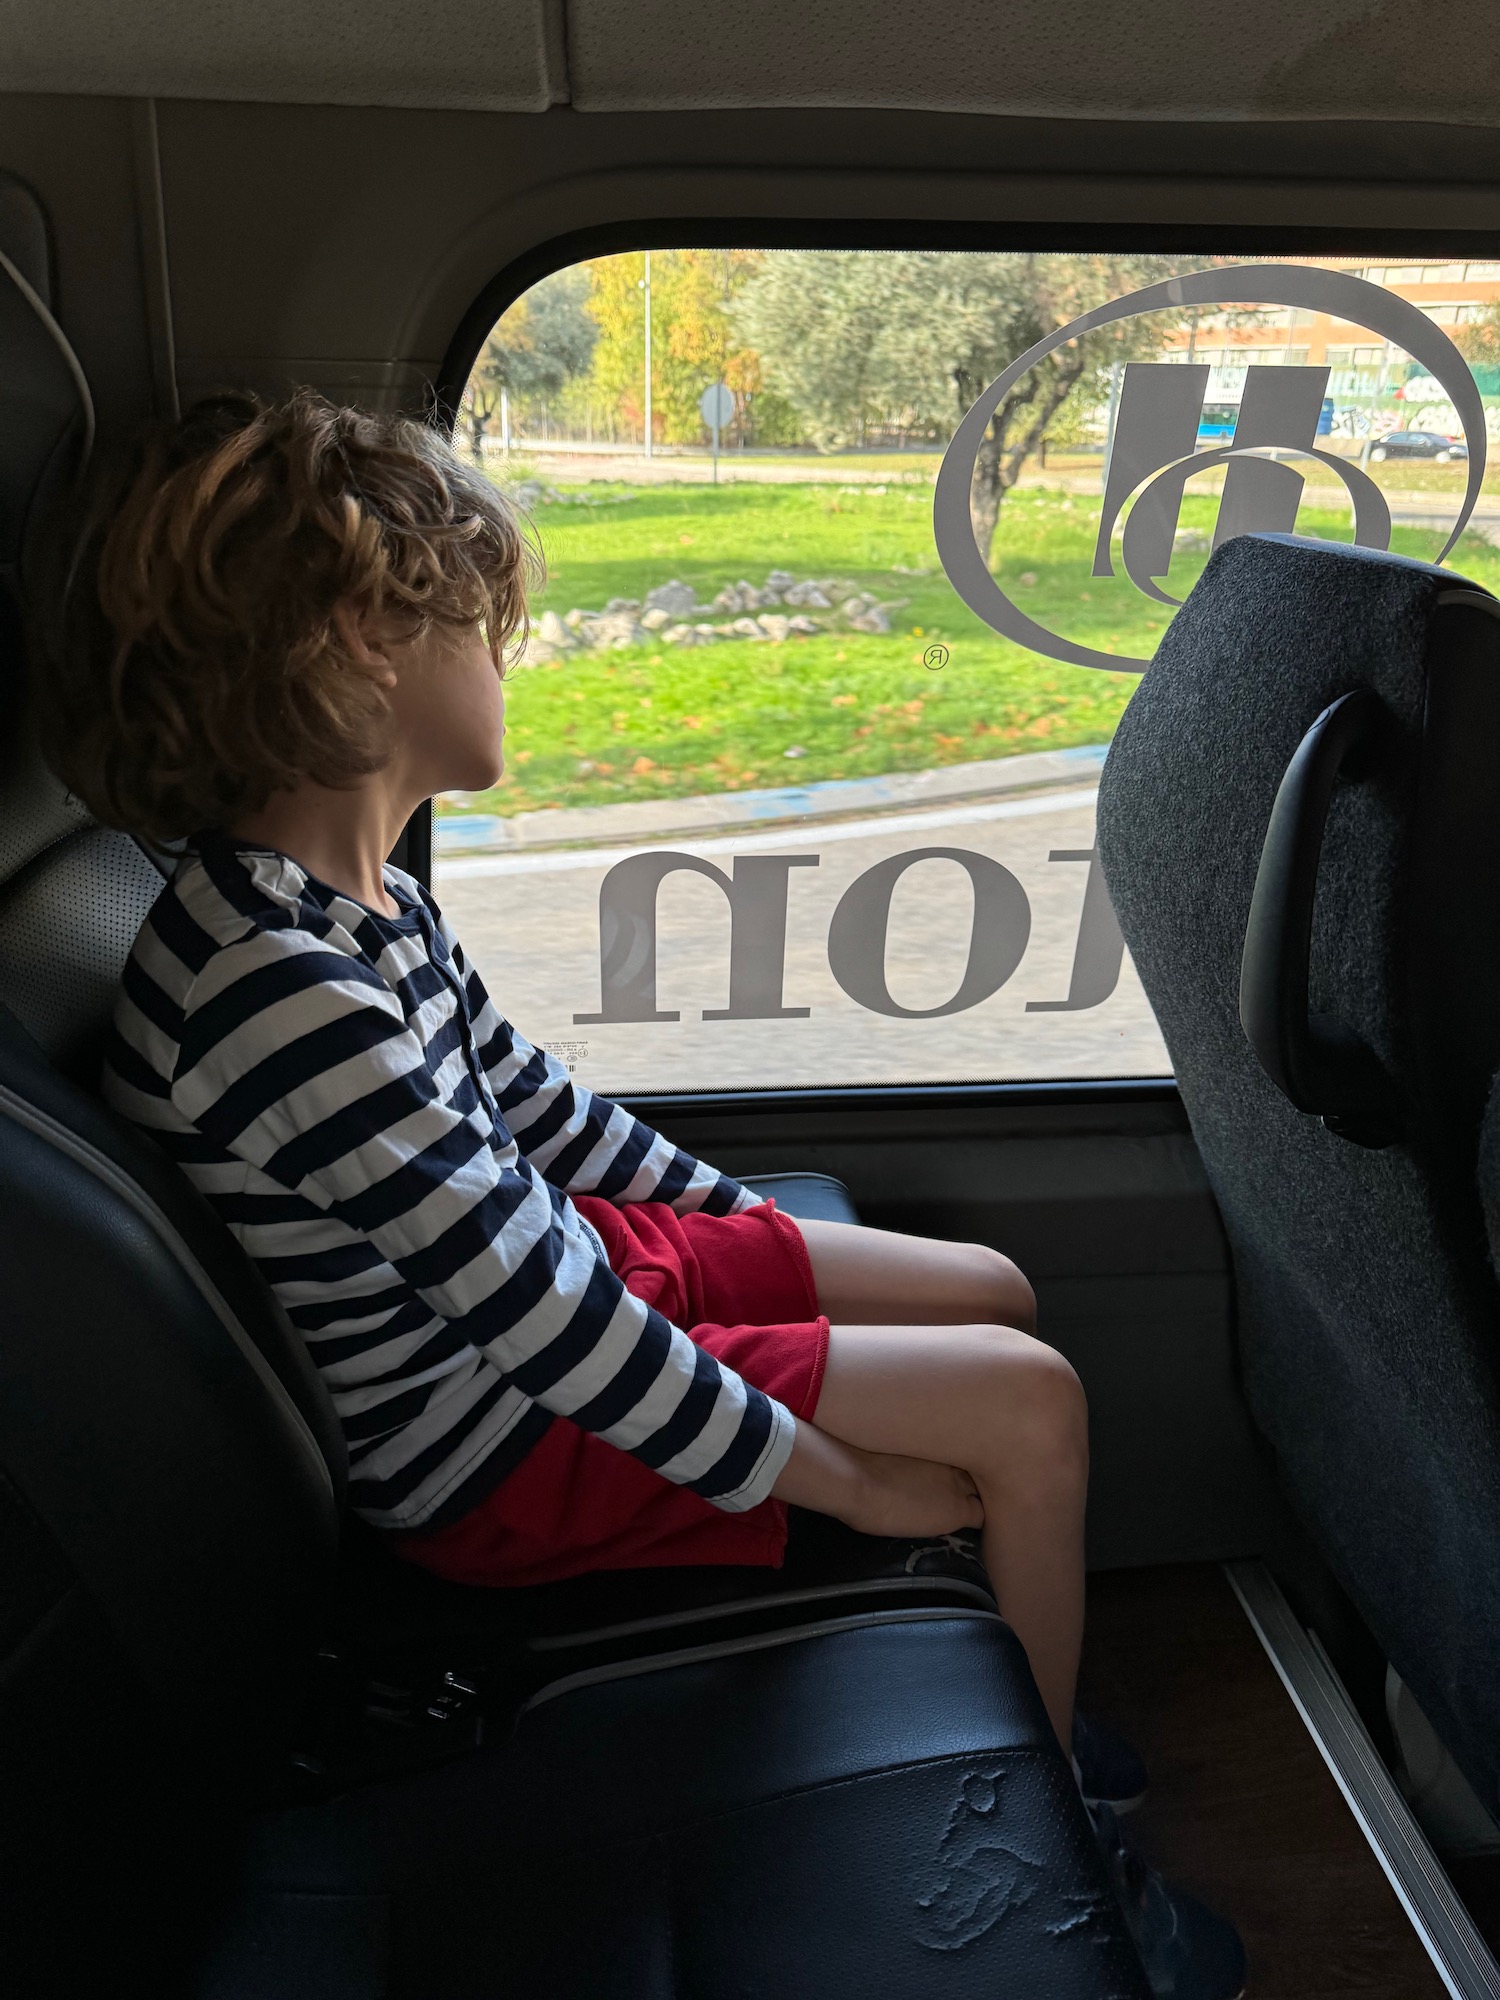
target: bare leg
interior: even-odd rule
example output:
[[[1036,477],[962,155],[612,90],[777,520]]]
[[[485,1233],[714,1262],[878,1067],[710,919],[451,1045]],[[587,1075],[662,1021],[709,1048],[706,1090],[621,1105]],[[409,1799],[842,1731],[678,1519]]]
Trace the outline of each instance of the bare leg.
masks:
[[[1036,1299],[1028,1280],[1010,1259],[986,1246],[930,1239],[835,1222],[798,1221],[813,1267],[821,1311],[833,1322],[866,1325],[943,1325],[989,1323],[1035,1333]]]
[[[959,1467],[974,1480],[984,1509],[982,1552],[1001,1610],[1020,1638],[1060,1744],[1068,1745],[1083,1618],[1083,1522],[1087,1483],[1087,1411],[1082,1389],[1066,1360],[1023,1332],[993,1325],[933,1326],[837,1325],[831,1331],[827,1369],[814,1421],[818,1428],[863,1450],[927,1459]]]
[[[974,1479],[986,1512],[981,1549],[1002,1610],[1022,1640],[1060,1742],[1068,1743],[1083,1616],[1083,1516],[1087,1482],[1087,1413],[1083,1392],[1068,1362],[1033,1338],[1037,1312],[1032,1287],[1012,1261],[985,1246],[945,1242],[835,1223],[801,1222],[822,1309],[834,1324],[828,1368],[815,1422],[850,1445],[958,1465]]]

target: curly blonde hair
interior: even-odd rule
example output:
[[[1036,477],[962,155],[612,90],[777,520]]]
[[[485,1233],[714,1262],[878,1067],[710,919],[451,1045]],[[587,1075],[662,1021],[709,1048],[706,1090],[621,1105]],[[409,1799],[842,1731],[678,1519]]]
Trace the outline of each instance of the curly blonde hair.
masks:
[[[410,419],[338,408],[308,390],[274,406],[241,394],[208,399],[175,424],[155,426],[93,494],[41,642],[47,663],[35,696],[42,747],[55,771],[101,820],[157,842],[228,824],[303,780],[343,788],[380,767],[390,753],[386,691],[341,641],[333,610],[347,600],[413,638],[438,625],[482,627],[498,670],[526,627],[526,587],[541,575],[538,554],[508,502],[483,475],[461,462],[434,429]]]

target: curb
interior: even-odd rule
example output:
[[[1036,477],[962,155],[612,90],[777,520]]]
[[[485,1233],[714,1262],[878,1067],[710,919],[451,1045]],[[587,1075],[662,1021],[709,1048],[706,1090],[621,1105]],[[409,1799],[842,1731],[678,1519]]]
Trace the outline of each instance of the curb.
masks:
[[[437,855],[510,853],[671,839],[825,818],[878,815],[922,805],[992,797],[1078,783],[1101,770],[1108,746],[1092,745],[863,779],[824,781],[807,785],[595,807],[558,808],[515,814],[439,814],[434,827]]]

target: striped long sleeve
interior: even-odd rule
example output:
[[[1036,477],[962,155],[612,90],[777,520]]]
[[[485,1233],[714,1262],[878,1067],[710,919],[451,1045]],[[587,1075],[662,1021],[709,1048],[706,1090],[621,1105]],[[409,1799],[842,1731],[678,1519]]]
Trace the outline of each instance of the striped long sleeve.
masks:
[[[495,1010],[476,971],[468,965],[457,941],[444,924],[441,932],[464,988],[483,1066],[500,1112],[522,1152],[550,1182],[568,1194],[604,1197],[619,1205],[647,1201],[670,1204],[677,1213],[733,1213],[758,1204],[759,1198],[672,1144],[626,1110],[574,1083],[563,1063],[528,1042]]]
[[[377,1524],[409,1527],[459,1518],[523,1455],[554,1417],[574,1421],[723,1508],[741,1510],[765,1498],[792,1446],[794,1419],[623,1288],[568,1196],[569,1190],[728,1214],[756,1198],[677,1149],[619,1107],[573,1086],[564,1069],[508,1027],[418,886],[391,872],[402,916],[387,920],[311,882],[286,858],[219,848],[185,864],[143,929],[125,979],[106,1084],[112,1100],[170,1150],[214,1202],[273,1285],[332,1391],[350,1442],[353,1502]]]

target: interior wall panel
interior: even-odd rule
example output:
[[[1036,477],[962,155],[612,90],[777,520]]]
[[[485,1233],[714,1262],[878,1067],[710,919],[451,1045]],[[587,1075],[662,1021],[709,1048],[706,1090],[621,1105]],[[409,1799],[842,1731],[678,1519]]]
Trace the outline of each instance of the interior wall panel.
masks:
[[[35,192],[47,218],[54,289],[53,308],[88,374],[104,435],[150,410],[152,394],[137,208],[135,135],[130,104],[120,100],[0,96],[0,167],[20,178]]]
[[[778,224],[904,227],[915,244],[956,225],[1223,229],[1248,226],[1500,231],[1500,166],[1490,134],[1333,127],[1225,135],[1225,129],[939,117],[928,113],[806,111],[589,115],[558,108],[541,117],[177,102],[158,106],[179,370],[187,393],[236,379],[272,389],[298,379],[361,401],[418,405],[467,309],[498,270],[559,236],[615,224],[647,241],[662,220],[750,220],[772,242]]]

